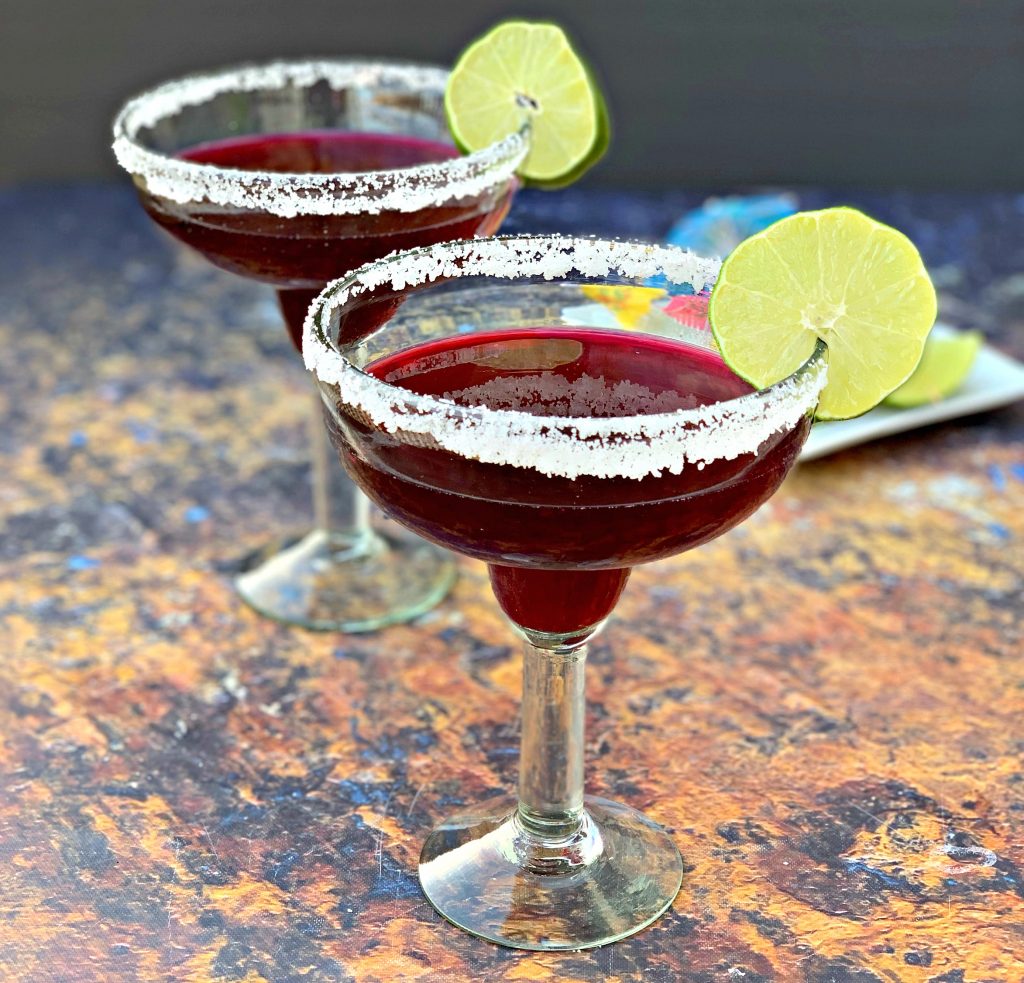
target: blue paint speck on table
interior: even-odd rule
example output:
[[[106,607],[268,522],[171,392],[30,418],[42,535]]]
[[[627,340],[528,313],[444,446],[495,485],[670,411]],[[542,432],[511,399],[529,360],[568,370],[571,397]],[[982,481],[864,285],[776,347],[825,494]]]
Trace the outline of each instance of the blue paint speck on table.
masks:
[[[157,430],[151,425],[137,421],[129,420],[124,424],[138,444],[139,443],[146,444],[154,442],[157,437]]]
[[[101,565],[99,560],[85,555],[73,555],[68,558],[66,562],[66,568],[70,571],[78,572],[96,568]]]

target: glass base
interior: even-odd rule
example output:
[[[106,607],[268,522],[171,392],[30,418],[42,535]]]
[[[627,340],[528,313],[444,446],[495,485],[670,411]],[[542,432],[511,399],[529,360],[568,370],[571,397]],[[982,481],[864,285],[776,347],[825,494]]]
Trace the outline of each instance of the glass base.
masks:
[[[629,806],[587,796],[582,827],[572,836],[543,841],[526,831],[515,809],[454,817],[432,831],[421,852],[419,877],[426,896],[443,917],[474,935],[505,946],[538,951],[582,949],[607,944],[628,936],[653,923],[672,903],[680,887],[683,869],[680,854],[666,831]]]
[[[448,593],[455,580],[455,563],[450,553],[423,541],[382,535],[374,532],[356,539],[316,529],[284,549],[269,549],[258,556],[252,565],[235,579],[235,586],[242,599],[259,613],[281,622],[310,629],[353,633],[365,632],[412,619],[434,607]]]

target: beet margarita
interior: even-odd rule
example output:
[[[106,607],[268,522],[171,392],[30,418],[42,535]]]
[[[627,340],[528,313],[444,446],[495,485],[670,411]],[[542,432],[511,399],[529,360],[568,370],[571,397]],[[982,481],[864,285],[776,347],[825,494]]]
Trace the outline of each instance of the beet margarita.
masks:
[[[384,432],[369,432],[357,443],[340,439],[346,465],[373,500],[425,538],[489,563],[492,584],[499,603],[514,622],[535,631],[571,633],[599,623],[611,611],[631,567],[698,546],[746,518],[776,490],[803,442],[810,422],[803,418],[792,429],[772,436],[754,453],[647,478],[542,475],[528,468],[485,463],[439,448],[415,446]],[[670,339],[606,330],[539,327],[463,335],[424,343],[380,359],[368,367],[373,376],[414,393],[448,398],[461,405],[521,411],[553,421],[569,415],[602,418],[690,409],[752,393],[752,388],[729,371],[715,352]]]
[[[281,217],[263,210],[199,211],[145,195],[142,200],[149,214],[165,229],[223,269],[274,285],[293,342],[300,348],[302,325],[311,301],[331,279],[391,252],[439,242],[495,233],[511,203],[512,187],[507,184],[479,196],[427,204],[413,212],[391,211]],[[227,138],[184,149],[179,154],[180,159],[227,169],[273,173],[350,174],[401,169],[453,160],[460,154],[450,143],[399,134],[339,131],[310,131],[301,133],[279,133]]]
[[[708,340],[703,347],[682,341],[700,334],[677,323],[674,336],[582,326],[571,320],[589,285],[642,286],[658,275],[675,287],[700,291],[713,281],[718,265],[677,249],[594,240],[522,236],[433,246],[366,266],[325,291],[305,322],[304,355],[322,390],[332,439],[354,479],[395,518],[436,542],[488,563],[497,600],[526,638],[519,804],[450,819],[430,835],[421,854],[420,876],[426,895],[445,917],[482,937],[522,948],[583,948],[623,937],[650,923],[671,903],[681,880],[681,858],[667,833],[627,806],[583,796],[583,672],[585,645],[615,605],[631,567],[701,545],[747,517],[775,491],[796,459],[826,375],[823,344],[796,374],[759,393],[731,373]]]
[[[119,162],[132,174],[145,209],[157,223],[220,267],[275,286],[286,324],[297,346],[308,303],[329,280],[394,250],[495,231],[507,211],[516,184],[515,169],[527,150],[520,133],[475,154],[461,157],[449,139],[443,111],[444,69],[396,63],[298,61],[237,68],[167,83],[127,103],[115,122],[115,149]],[[276,619],[315,628],[359,631],[413,617],[435,604],[449,588],[455,571],[447,554],[407,537],[384,537],[370,528],[366,503],[333,461],[317,422],[314,455],[315,530],[292,545],[268,549],[236,582],[240,594],[256,609]]]

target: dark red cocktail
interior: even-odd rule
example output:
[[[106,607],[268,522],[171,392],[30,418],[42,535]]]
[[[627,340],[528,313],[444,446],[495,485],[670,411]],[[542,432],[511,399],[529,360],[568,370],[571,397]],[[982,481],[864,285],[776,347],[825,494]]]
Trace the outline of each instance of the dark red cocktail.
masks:
[[[823,345],[795,375],[757,393],[727,368],[706,333],[666,315],[668,296],[651,310],[652,282],[665,282],[678,293],[699,294],[712,284],[719,265],[679,250],[642,244],[542,236],[513,237],[442,244],[370,264],[324,292],[306,324],[303,355],[319,383],[334,444],[355,481],[390,514],[430,540],[488,563],[495,596],[525,639],[519,802],[492,805],[445,820],[426,839],[420,859],[420,881],[428,898],[449,920],[486,939],[528,949],[572,949],[615,941],[650,923],[673,901],[683,867],[672,837],[629,806],[583,795],[585,645],[614,607],[632,567],[698,546],[745,519],[778,488],[805,439],[826,371]],[[634,332],[610,326],[606,303],[629,314]]]
[[[521,132],[473,154],[460,155],[450,141],[444,111],[445,69],[403,63],[318,60],[297,60],[239,67],[168,82],[128,102],[115,120],[115,154],[132,176],[146,210],[163,228],[221,268],[274,286],[292,339],[298,347],[308,304],[325,284],[350,269],[394,251],[494,231],[506,213],[516,184],[515,171],[529,148]],[[368,505],[336,463],[317,418],[313,456],[315,529],[307,535],[278,542],[254,557],[235,582],[240,594],[254,609],[285,622],[328,630],[363,631],[416,616],[436,604],[454,581],[454,564],[447,553],[391,527],[370,525]]]
[[[484,463],[437,448],[414,446],[379,430],[361,435],[356,453],[350,442],[341,441],[346,465],[369,495],[396,518],[437,543],[488,562],[496,597],[513,621],[530,629],[563,633],[594,625],[610,613],[632,565],[656,560],[702,544],[746,518],[774,492],[792,464],[810,425],[803,417],[796,426],[765,441],[757,452],[644,479],[582,475],[572,479],[541,474],[531,469]],[[670,339],[617,331],[539,327],[450,337],[409,348],[373,363],[368,370],[377,378],[416,393],[446,397],[462,405],[519,410],[556,420],[566,416],[616,417],[705,406],[751,393],[751,387],[732,373],[715,352]]]
[[[491,234],[497,230],[511,203],[512,185],[506,185],[454,201],[439,200],[412,212],[389,211],[281,216],[259,209],[227,209],[190,203],[182,205],[145,195],[142,200],[149,214],[169,232],[225,270],[275,285],[292,341],[300,348],[302,324],[311,301],[327,282],[350,270],[399,249],[408,249],[436,242]],[[352,174],[406,168],[456,159],[460,154],[452,144],[399,134],[340,131],[309,131],[297,133],[274,133],[234,137],[193,146],[179,153],[180,159],[235,170],[280,173]]]

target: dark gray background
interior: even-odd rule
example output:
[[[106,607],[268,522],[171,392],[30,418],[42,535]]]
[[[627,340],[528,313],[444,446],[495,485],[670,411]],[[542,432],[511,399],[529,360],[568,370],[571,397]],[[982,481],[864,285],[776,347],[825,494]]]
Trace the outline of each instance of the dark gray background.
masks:
[[[1024,0],[558,0],[512,3],[495,0],[139,0],[0,0],[0,183],[114,176],[115,168],[108,150],[109,119],[123,98],[143,87],[187,71],[245,60],[304,54],[383,55],[449,63],[466,42],[502,16],[553,18],[569,28],[603,80],[613,113],[614,141],[608,158],[588,181],[646,187],[781,183],[973,188],[1020,187],[1024,179]]]

